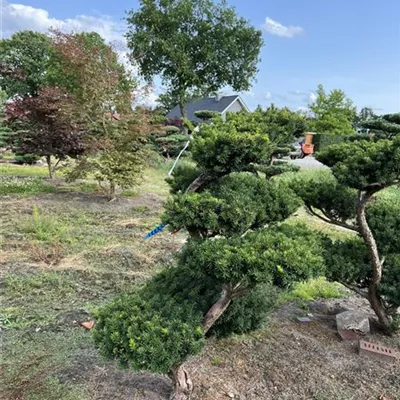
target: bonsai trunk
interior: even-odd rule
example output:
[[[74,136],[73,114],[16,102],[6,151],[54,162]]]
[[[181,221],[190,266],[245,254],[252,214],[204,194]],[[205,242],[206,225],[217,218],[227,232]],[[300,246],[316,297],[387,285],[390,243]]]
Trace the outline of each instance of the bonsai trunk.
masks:
[[[187,188],[185,192],[186,193],[192,193],[197,191],[207,180],[207,176],[204,174],[200,174]]]
[[[174,391],[169,399],[173,400],[190,400],[193,389],[193,384],[188,373],[184,367],[184,363],[173,367],[170,376],[173,381],[174,387]],[[203,320],[203,330],[206,335],[209,330],[228,307],[231,302],[234,292],[230,285],[224,285],[219,299],[209,310],[206,314]]]
[[[188,373],[183,366],[183,364],[173,367],[171,374],[171,378],[173,381],[174,387],[174,391],[169,399],[173,400],[189,400],[193,390],[193,385]]]
[[[203,330],[206,335],[209,330],[225,311],[228,307],[232,300],[233,294],[230,285],[223,285],[222,291],[220,297],[216,303],[209,309],[205,316],[203,320]]]
[[[49,178],[52,179],[54,178],[54,170],[52,166],[51,157],[52,156],[48,155],[46,157],[46,161],[48,168],[49,174]]]
[[[357,217],[357,222],[362,236],[368,248],[370,258],[373,271],[371,282],[368,289],[368,299],[372,308],[376,314],[385,331],[389,332],[390,324],[390,320],[386,314],[383,303],[378,291],[378,287],[382,278],[382,263],[380,259],[376,241],[368,224],[365,213],[366,206],[375,192],[377,191],[368,191],[365,193],[359,192],[358,198]]]

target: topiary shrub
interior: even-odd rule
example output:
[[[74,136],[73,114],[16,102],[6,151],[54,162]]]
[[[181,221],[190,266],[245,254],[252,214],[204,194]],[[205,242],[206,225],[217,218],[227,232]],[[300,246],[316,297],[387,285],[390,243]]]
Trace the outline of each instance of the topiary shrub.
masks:
[[[140,292],[135,295],[124,295],[110,303],[96,314],[96,328],[94,332],[94,339],[103,355],[117,359],[123,367],[160,373],[169,373],[177,363],[189,355],[196,354],[204,347],[204,335],[201,325],[201,315],[193,311],[191,305],[182,304],[175,304],[173,300],[164,296],[161,304],[154,299],[142,297]]]
[[[130,297],[117,300],[99,311],[95,336],[97,344],[106,355],[117,359],[136,370],[169,373],[174,382],[174,399],[186,399],[190,397],[192,383],[184,365],[186,358],[198,352],[209,335],[224,336],[234,333],[243,333],[261,326],[280,289],[290,287],[292,283],[323,274],[324,270],[323,250],[320,243],[306,227],[280,224],[298,208],[300,200],[286,184],[278,181],[267,181],[253,169],[249,173],[249,167],[269,164],[273,149],[267,136],[256,121],[247,116],[236,116],[223,121],[215,118],[212,125],[202,125],[199,134],[195,135],[192,149],[195,166],[178,168],[169,181],[175,194],[166,203],[163,221],[173,230],[186,230],[190,236],[173,266],[166,268]]]
[[[200,119],[204,121],[209,120],[217,116],[217,115],[221,115],[218,112],[209,110],[199,110],[194,112],[195,116]]]
[[[219,337],[227,337],[233,334],[241,335],[261,328],[265,323],[268,315],[277,303],[280,291],[274,286],[270,284],[264,284],[257,286],[248,293],[240,297],[233,299],[228,309],[216,322],[210,330],[210,334]]]
[[[400,184],[400,135],[391,140],[385,139],[374,141],[366,140],[331,146],[316,157],[331,168],[334,177],[319,182],[313,181],[295,182],[292,186],[296,193],[302,197],[306,206],[311,213],[324,221],[349,229],[362,238],[362,242],[328,243],[328,254],[335,254],[327,257],[328,271],[332,279],[336,279],[345,284],[367,299],[386,332],[390,333],[397,300],[392,294],[399,289],[394,279],[392,288],[388,276],[392,277],[397,269],[396,254],[400,254],[400,244],[397,233],[400,227],[400,206],[397,201],[381,200],[376,195],[385,189]]]

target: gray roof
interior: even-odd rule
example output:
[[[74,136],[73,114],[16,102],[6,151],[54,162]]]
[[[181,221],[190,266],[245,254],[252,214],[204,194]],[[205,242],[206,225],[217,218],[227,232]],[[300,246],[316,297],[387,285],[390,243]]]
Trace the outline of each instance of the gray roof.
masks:
[[[216,97],[213,97],[200,99],[186,105],[187,116],[190,121],[197,122],[201,122],[201,119],[197,118],[194,113],[197,111],[203,110],[214,111],[222,113],[231,103],[239,97],[239,95],[232,95],[230,96],[222,96],[218,101]],[[177,105],[168,113],[167,118],[170,120],[179,119],[182,117],[179,106]]]

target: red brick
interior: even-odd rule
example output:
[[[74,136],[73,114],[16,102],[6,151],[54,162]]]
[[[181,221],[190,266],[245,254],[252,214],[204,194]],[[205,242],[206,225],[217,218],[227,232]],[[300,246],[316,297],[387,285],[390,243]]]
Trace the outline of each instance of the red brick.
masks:
[[[381,345],[360,340],[359,343],[359,355],[365,355],[371,357],[375,357],[385,361],[395,363],[398,356],[397,352],[393,349],[385,347]]]
[[[354,330],[339,329],[338,332],[343,341],[356,341],[360,339],[360,335],[353,331]]]

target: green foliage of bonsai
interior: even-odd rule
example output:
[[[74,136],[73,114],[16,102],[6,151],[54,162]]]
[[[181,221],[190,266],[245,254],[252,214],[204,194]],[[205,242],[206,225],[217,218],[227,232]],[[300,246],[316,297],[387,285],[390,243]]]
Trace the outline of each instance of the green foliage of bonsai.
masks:
[[[325,221],[353,231],[361,238],[363,242],[330,243],[327,250],[334,255],[327,257],[327,269],[331,274],[331,278],[338,280],[368,299],[380,322],[389,333],[397,303],[397,295],[392,295],[400,290],[397,279],[393,279],[398,269],[398,256],[400,249],[398,234],[400,226],[400,204],[398,200],[384,200],[376,198],[376,194],[387,188],[400,184],[400,136],[396,136],[391,140],[387,139],[358,141],[331,146],[317,155],[318,159],[330,167],[334,177],[317,181],[296,182],[291,186],[303,199],[306,206],[311,213]]]
[[[166,212],[163,219],[165,223],[169,223],[173,229],[186,228],[191,232],[197,232],[203,237],[211,237],[217,235],[243,235],[247,230],[260,228],[268,224],[284,220],[294,212],[300,205],[299,201],[292,191],[281,183],[267,181],[249,173],[232,173],[211,184],[208,189],[200,193],[189,193],[179,194],[167,201],[166,206]]]
[[[166,178],[166,181],[169,185],[171,194],[184,193],[189,186],[200,174],[198,167],[192,164],[180,164],[175,168],[170,177]]]
[[[201,315],[197,312],[193,312],[191,306],[183,303],[177,304],[170,298],[166,296],[151,298],[138,294],[122,296],[105,306],[96,316],[97,323],[93,338],[104,355],[115,358],[125,367],[130,367],[136,370],[145,370],[160,373],[169,373],[175,364],[179,363],[189,355],[197,354],[204,346],[204,336],[201,326]],[[161,304],[158,300],[162,300]]]
[[[275,144],[271,144],[265,125],[245,113],[227,117],[227,122],[217,117],[212,120],[212,124],[203,124],[195,135],[191,148],[195,164],[177,168],[169,181],[174,195],[167,201],[163,221],[172,229],[186,230],[191,236],[177,257],[176,264],[165,269],[133,295],[134,300],[118,301],[118,305],[100,311],[102,322],[96,329],[96,340],[99,347],[106,349],[105,354],[123,361],[131,360],[128,365],[137,370],[145,369],[157,372],[169,372],[175,384],[174,399],[188,399],[193,386],[184,365],[186,358],[199,350],[208,335],[226,336],[232,333],[242,333],[261,327],[275,299],[278,290],[290,287],[293,282],[324,274],[323,248],[319,239],[307,227],[281,224],[300,206],[300,200],[288,186],[277,180],[267,180],[257,172],[257,166],[270,164]],[[179,347],[166,356],[158,345],[163,341],[167,351],[174,339]],[[135,338],[133,346],[129,344],[133,325]],[[114,330],[114,318],[129,321],[117,323]],[[169,318],[177,332],[170,332]],[[117,338],[109,346],[111,336]],[[142,344],[136,349],[138,337]],[[149,360],[148,354],[157,359]]]
[[[207,110],[197,110],[199,111],[195,111],[194,113],[196,117],[201,119],[205,121],[217,116],[219,113],[215,111]]]
[[[393,114],[388,114],[380,116],[376,116],[374,115],[369,118],[365,119],[361,121],[361,125],[363,129],[368,129],[371,135],[376,139],[388,138],[388,139],[392,138],[400,133],[400,113]]]
[[[250,164],[266,164],[270,159],[273,149],[268,136],[267,131],[262,131],[260,127],[248,119],[247,113],[233,113],[228,115],[225,122],[221,118],[213,119],[213,124],[206,124],[202,125],[200,132],[196,134],[191,146],[192,155],[194,160],[203,171],[211,176],[222,176],[230,173],[248,170]]]

